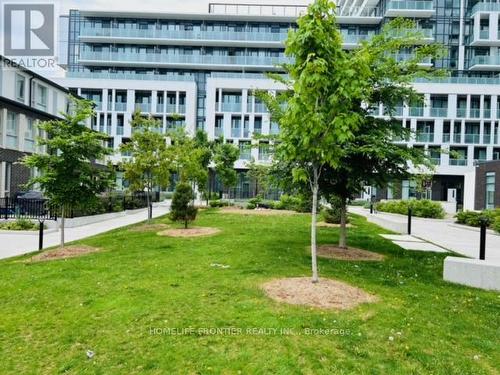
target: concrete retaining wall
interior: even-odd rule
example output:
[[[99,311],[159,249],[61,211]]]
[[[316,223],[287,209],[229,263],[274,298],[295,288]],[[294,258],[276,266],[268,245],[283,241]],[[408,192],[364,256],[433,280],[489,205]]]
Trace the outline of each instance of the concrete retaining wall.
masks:
[[[489,290],[496,290],[500,291],[500,262],[496,262],[474,259],[451,257],[447,257],[444,262],[444,269],[443,276],[444,280],[454,283]]]

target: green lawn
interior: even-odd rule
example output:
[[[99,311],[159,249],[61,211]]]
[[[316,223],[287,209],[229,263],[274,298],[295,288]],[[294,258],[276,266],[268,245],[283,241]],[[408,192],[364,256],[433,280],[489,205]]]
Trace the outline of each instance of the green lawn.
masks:
[[[224,231],[219,235],[194,239],[174,239],[147,233],[118,230],[80,242],[102,248],[102,252],[74,259],[26,264],[19,258],[0,262],[0,374],[7,374],[263,374],[498,374],[500,366],[500,294],[452,285],[442,281],[443,254],[406,252],[377,235],[383,231],[360,218],[352,219],[357,228],[350,229],[350,245],[386,254],[385,262],[355,262],[320,260],[320,275],[348,282],[380,297],[379,303],[362,306],[350,311],[324,311],[303,307],[278,304],[267,298],[259,287],[264,281],[279,277],[310,275],[310,258],[305,250],[309,240],[308,215],[280,216],[247,216],[222,214],[212,209],[201,213],[196,225],[218,227]],[[242,329],[242,334],[232,335],[200,334],[199,328],[233,327]],[[294,334],[257,335],[246,333],[246,328],[278,328]],[[337,242],[337,229],[320,228],[319,243]],[[343,335],[306,334],[307,328],[343,330]],[[196,334],[168,335],[167,328],[190,328],[195,329]],[[165,329],[163,334],[150,334],[153,328]],[[227,269],[210,266],[214,263],[230,265]],[[86,358],[87,349],[96,352],[92,359]]]

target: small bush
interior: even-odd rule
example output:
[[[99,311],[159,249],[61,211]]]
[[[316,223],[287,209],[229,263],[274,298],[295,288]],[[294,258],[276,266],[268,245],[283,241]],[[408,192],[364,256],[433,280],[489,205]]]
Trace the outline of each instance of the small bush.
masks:
[[[408,212],[408,210],[411,206],[413,215],[417,217],[430,218],[437,218],[439,219],[444,218],[445,214],[444,210],[442,206],[439,202],[428,200],[389,200],[391,201],[378,202],[376,205],[376,209],[379,211],[400,214],[406,215]]]
[[[341,212],[342,214],[341,200],[336,197],[332,197],[334,198],[330,199],[331,208],[325,208],[322,213],[324,219],[326,223],[335,224],[340,224],[341,222]]]
[[[190,185],[186,183],[180,182],[177,185],[173,196],[171,208],[170,218],[172,221],[176,221],[183,222],[186,229],[188,227],[188,223],[195,220],[197,213],[197,208],[192,205],[192,202],[195,197],[192,189]]]
[[[500,233],[500,216],[496,216],[494,219],[492,225],[491,223],[491,228],[495,231],[499,233]]]
[[[474,227],[480,227],[483,222],[485,222],[487,226],[492,226],[497,218],[500,214],[499,210],[486,210],[481,212],[473,211],[463,211],[456,214],[456,223],[462,224]]]
[[[349,205],[354,206],[366,207],[367,204],[369,208],[370,202],[365,200],[355,199],[357,200],[351,200],[349,203]]]
[[[36,230],[39,228],[39,224],[26,219],[25,219],[20,218],[15,221],[6,222],[0,223],[0,229],[5,230],[21,231],[26,230]]]
[[[232,206],[233,205],[231,202],[223,200],[211,200],[213,201],[209,201],[209,203],[210,207],[215,208]]]

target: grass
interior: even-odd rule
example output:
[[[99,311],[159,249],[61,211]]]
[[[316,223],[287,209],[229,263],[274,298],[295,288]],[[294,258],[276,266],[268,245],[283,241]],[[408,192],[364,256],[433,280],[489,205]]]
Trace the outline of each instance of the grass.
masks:
[[[179,239],[120,229],[78,243],[105,249],[101,252],[74,259],[29,264],[21,262],[25,257],[0,262],[0,374],[268,374],[498,374],[500,366],[500,294],[443,283],[442,265],[445,255],[404,251],[378,235],[382,230],[358,217],[353,218],[354,229],[350,230],[350,245],[387,255],[384,262],[351,262],[320,259],[320,276],[342,280],[379,296],[381,302],[362,306],[350,311],[324,311],[303,307],[278,304],[267,298],[259,287],[264,281],[280,277],[310,275],[310,258],[305,250],[309,239],[308,217],[304,215],[280,216],[248,216],[224,214],[209,210],[201,213],[195,225],[222,228],[222,234],[205,238]],[[319,228],[320,244],[334,243],[338,237],[338,229]],[[242,330],[242,334],[211,334],[198,329],[232,327]],[[249,334],[246,329],[281,328],[289,334]],[[329,334],[308,334],[307,329],[337,329]],[[196,333],[180,334],[182,328],[192,328]],[[95,351],[94,358],[87,359],[86,350]],[[170,328],[176,328],[178,335],[168,334]],[[231,268],[213,267],[212,264],[229,265]],[[164,217],[155,222],[168,222]]]

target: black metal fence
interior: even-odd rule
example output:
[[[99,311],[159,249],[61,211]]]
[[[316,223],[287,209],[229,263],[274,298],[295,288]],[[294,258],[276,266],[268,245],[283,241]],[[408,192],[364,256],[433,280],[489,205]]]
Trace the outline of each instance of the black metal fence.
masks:
[[[0,218],[5,220],[18,218],[42,220],[57,220],[56,211],[52,209],[47,199],[34,199],[12,198],[6,197],[4,198],[0,198]]]

